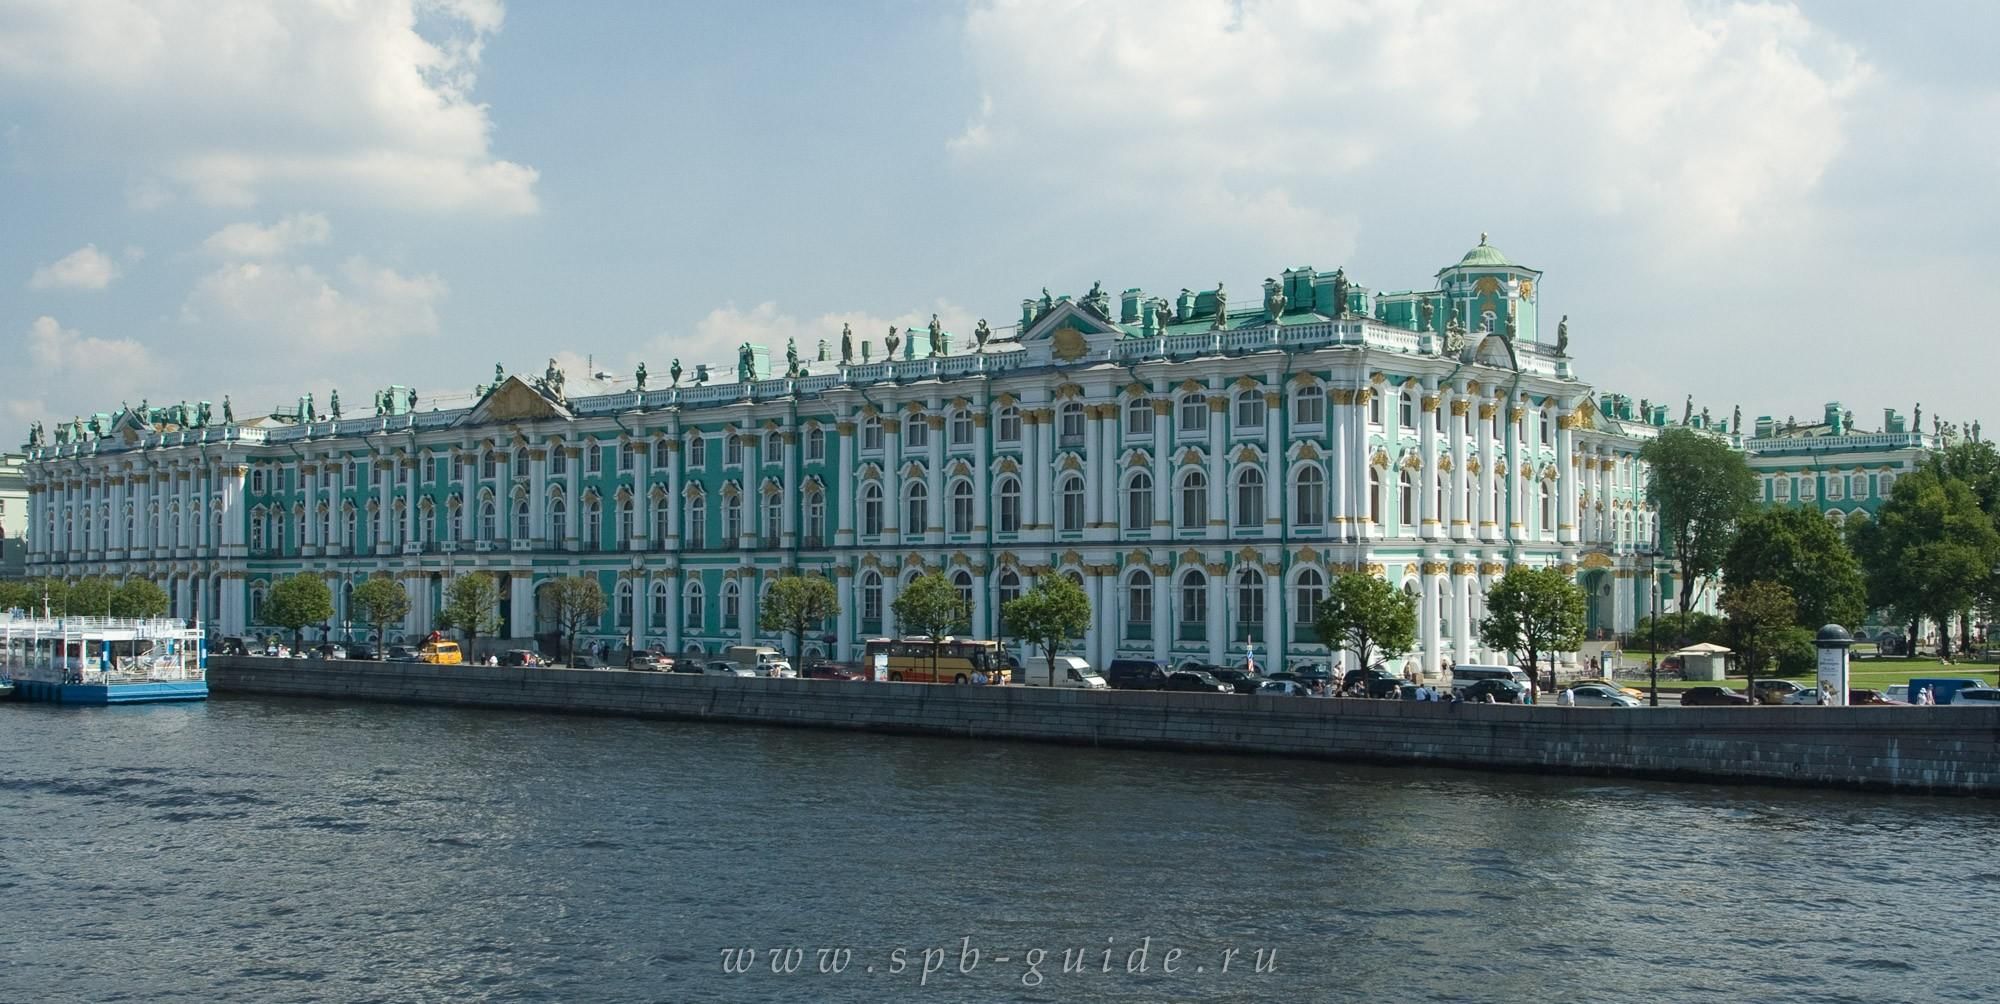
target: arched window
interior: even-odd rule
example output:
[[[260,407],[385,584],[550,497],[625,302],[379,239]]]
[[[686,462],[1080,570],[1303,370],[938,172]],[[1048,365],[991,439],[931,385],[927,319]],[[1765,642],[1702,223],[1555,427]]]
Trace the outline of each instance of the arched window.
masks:
[[[1545,535],[1553,533],[1555,526],[1555,518],[1553,508],[1554,499],[1548,480],[1542,480],[1538,483],[1540,520],[1539,531]]]
[[[492,541],[497,536],[496,521],[496,507],[492,498],[482,499],[480,504],[477,530],[480,540]],[[382,533],[378,539],[387,540],[387,533]]]
[[[1179,432],[1184,435],[1206,433],[1208,426],[1209,411],[1206,397],[1199,393],[1190,393],[1181,398],[1178,407],[1178,420]]]
[[[1446,476],[1441,470],[1436,474],[1432,487],[1430,501],[1433,520],[1439,523],[1444,523],[1446,519],[1445,504]]]
[[[691,548],[700,549],[708,546],[708,536],[706,532],[706,496],[697,492],[686,504],[686,538],[685,545]]]
[[[615,589],[615,605],[616,625],[619,629],[628,630],[634,625],[634,598],[631,580],[619,581]]]
[[[672,525],[672,516],[667,498],[663,495],[654,496],[652,511],[652,525],[650,530],[654,548],[663,547]]]
[[[930,430],[928,417],[920,413],[910,413],[902,423],[904,441],[903,446],[910,449],[927,449]]]
[[[1015,405],[1006,405],[999,409],[996,416],[996,439],[1002,443],[1018,443],[1021,439],[1021,412]]]
[[[767,540],[775,540],[780,534],[783,524],[784,498],[783,492],[773,491],[764,495],[762,536]]]
[[[618,471],[623,472],[629,472],[635,469],[638,447],[633,443],[628,441],[620,444],[618,451]]]
[[[514,527],[513,538],[519,540],[527,540],[531,537],[530,514],[530,509],[525,499],[517,499],[514,505]]]
[[[1179,526],[1183,529],[1198,529],[1206,526],[1208,521],[1206,500],[1207,494],[1206,475],[1199,469],[1189,469],[1182,474],[1179,493],[1180,497]]]
[[[724,546],[734,546],[742,533],[743,527],[743,496],[739,493],[725,493],[723,500],[722,529]]]
[[[548,503],[548,511],[549,517],[548,536],[551,547],[560,547],[567,536],[566,503],[561,495],[552,495]]]
[[[1238,471],[1235,481],[1235,526],[1240,529],[1260,528],[1264,522],[1264,499],[1265,479],[1260,469],[1247,467]]]
[[[464,540],[463,507],[455,505],[450,507],[450,536],[453,541]],[[350,540],[357,539],[359,515],[357,510],[349,510],[349,517],[350,521],[349,532]]]
[[[583,525],[581,533],[584,548],[594,550],[602,547],[601,530],[601,501],[595,497],[587,496],[584,501],[583,516]]]
[[[671,464],[671,453],[668,440],[658,440],[652,444],[651,449],[652,459],[651,463],[656,470],[666,470]]]
[[[1315,462],[1298,469],[1294,477],[1294,496],[1293,515],[1294,525],[1300,527],[1317,527],[1326,523],[1325,502],[1325,474]]]
[[[1084,490],[1082,478],[1073,473],[1064,477],[1057,486],[1059,505],[1059,522],[1058,529],[1062,531],[1082,531],[1084,521]]]
[[[1294,394],[1292,409],[1293,423],[1298,426],[1318,426],[1323,424],[1325,420],[1326,396],[1324,388],[1317,384],[1307,384],[1299,387]]]
[[[903,530],[906,536],[926,533],[928,520],[928,489],[923,482],[913,480],[906,489],[905,500],[905,518]]]
[[[266,595],[266,586],[261,582],[252,586],[249,596],[249,604],[248,619],[250,623],[256,624],[262,622]]]
[[[863,421],[861,427],[861,448],[865,451],[879,451],[883,449],[883,432],[884,426],[882,418],[878,415],[869,415]]]
[[[1128,437],[1148,437],[1153,434],[1154,424],[1154,414],[1151,401],[1143,397],[1126,401],[1123,407],[1123,432]]]
[[[1399,427],[1413,430],[1416,426],[1416,394],[1410,390],[1404,390],[1398,394]]]
[[[1261,390],[1246,390],[1236,397],[1234,405],[1234,426],[1239,432],[1260,430],[1265,423],[1266,411],[1266,402]]]
[[[827,454],[827,434],[824,427],[814,426],[806,433],[806,444],[805,459],[809,462],[824,462]]]
[[[1182,637],[1190,637],[1191,631],[1198,632],[1205,626],[1207,613],[1206,578],[1200,570],[1190,570],[1181,579],[1179,603],[1179,621],[1182,626]],[[1200,634],[1196,633],[1192,637],[1199,638]]]
[[[971,413],[964,409],[956,409],[951,413],[950,422],[951,444],[955,446],[972,445],[974,425]]]
[[[1236,574],[1238,624],[1247,629],[1258,629],[1264,624],[1264,577],[1261,571],[1254,567],[1245,565],[1239,568]]]
[[[883,612],[883,588],[881,576],[871,569],[863,572],[859,579],[860,607],[860,618],[865,625],[874,625],[867,630],[879,631]]]
[[[707,467],[707,436],[698,431],[689,433],[686,443],[687,453],[687,465],[690,470],[699,470]]]
[[[863,485],[860,498],[861,534],[866,535],[880,535],[883,531],[883,506],[882,489],[879,483],[871,481]]]
[[[617,539],[619,547],[629,547],[634,535],[635,511],[634,501],[629,496],[618,501],[618,514]]]
[[[1368,404],[1369,410],[1369,421],[1371,425],[1379,427],[1384,425],[1384,400],[1380,393],[1365,389],[1364,393],[1370,393]]]
[[[1125,512],[1124,528],[1129,531],[1145,532],[1149,530],[1153,521],[1153,508],[1152,497],[1153,481],[1149,472],[1143,469],[1134,471],[1127,480],[1124,488]]]
[[[1019,480],[1011,476],[1003,476],[998,487],[998,531],[1002,533],[1018,533],[1021,525],[1021,497]]]
[[[828,541],[826,518],[825,493],[819,488],[815,486],[807,489],[804,498],[805,530],[808,546],[826,547]]]
[[[1306,567],[1299,571],[1294,581],[1293,623],[1299,626],[1309,626],[1313,623],[1319,603],[1326,598],[1325,578],[1316,568]],[[1332,644],[1328,639],[1321,639],[1321,643]]]
[[[1409,468],[1403,468],[1398,476],[1399,500],[1399,523],[1405,528],[1414,528],[1416,521],[1417,501],[1414,474]]]
[[[971,482],[963,478],[954,480],[950,488],[950,532],[957,534],[967,534],[973,531],[974,494]]]
[[[654,631],[662,630],[669,614],[670,594],[665,582],[662,580],[653,582],[649,590],[650,605],[649,610],[649,627]]]
[[[721,593],[722,627],[726,630],[737,630],[740,625],[740,588],[735,580],[730,580],[723,584]]]
[[[1083,407],[1080,403],[1073,401],[1063,404],[1059,410],[1059,425],[1058,430],[1060,442],[1066,445],[1077,445],[1083,442],[1085,434],[1085,415]]]
[[[1137,632],[1128,631],[1128,636],[1146,638],[1153,621],[1153,581],[1150,573],[1142,569],[1134,572],[1127,581],[1126,593],[1127,622],[1130,627],[1142,629]]]
[[[951,582],[957,590],[965,610],[969,612],[973,609],[974,597],[974,588],[972,576],[966,571],[962,569],[952,573]]]
[[[691,579],[686,585],[683,591],[683,631],[690,633],[701,633],[705,615],[704,590],[702,582],[698,579]]]
[[[1021,582],[1017,573],[1011,568],[1006,568],[999,573],[997,584],[997,597],[1002,610],[1007,602],[1020,598],[1022,591]]]
[[[783,438],[781,433],[776,429],[765,432],[764,440],[762,462],[775,462],[783,457]]]

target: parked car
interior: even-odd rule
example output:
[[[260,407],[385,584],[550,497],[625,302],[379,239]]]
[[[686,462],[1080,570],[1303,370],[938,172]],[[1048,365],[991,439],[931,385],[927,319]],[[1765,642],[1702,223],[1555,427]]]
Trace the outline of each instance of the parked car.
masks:
[[[348,657],[346,647],[336,643],[324,643],[311,649],[307,655],[308,659],[321,660],[344,660]]]
[[[1356,692],[1374,698],[1398,697],[1405,682],[1401,677],[1381,669],[1369,668],[1350,671],[1343,680],[1341,687],[1343,693]]]
[[[868,679],[855,664],[821,660],[813,665],[806,671],[806,678],[813,679],[843,681],[864,680]]]
[[[592,654],[579,652],[572,655],[567,666],[572,669],[602,669],[607,668],[603,660]]]
[[[1104,676],[1110,688],[1132,690],[1158,690],[1164,688],[1169,672],[1165,664],[1157,661],[1136,659],[1114,659],[1108,664]]]
[[[738,664],[734,662],[716,661],[711,661],[704,666],[703,675],[753,678],[758,675],[755,670]]]
[[[1581,684],[1569,688],[1575,707],[1612,707],[1625,708],[1643,706],[1641,701],[1617,688],[1601,684]]]
[[[1291,671],[1289,676],[1309,688],[1324,684],[1330,691],[1334,684],[1332,671],[1324,666],[1311,666]],[[1277,674],[1266,674],[1269,679],[1277,679]]]
[[[1910,700],[1910,688],[1908,683],[1890,685],[1886,690],[1884,696],[1892,703],[1908,704]]]
[[[705,667],[698,659],[683,657],[672,661],[668,668],[669,672],[680,674],[700,675],[705,673]]]
[[[1747,696],[1725,687],[1717,686],[1700,686],[1686,689],[1682,692],[1680,703],[1684,706],[1746,706],[1752,703]]]
[[[1959,705],[2000,706],[2000,688],[1984,687],[1963,688],[1954,693],[1951,704]]]
[[[751,675],[796,678],[797,674],[786,658],[777,650],[768,646],[746,645],[735,645],[724,648],[722,658],[755,671]]]
[[[1484,702],[1487,696],[1491,695],[1496,703],[1523,703],[1528,689],[1519,682],[1504,678],[1488,678],[1475,681],[1462,691],[1463,700],[1474,702]]]
[[[1596,686],[1603,686],[1637,699],[1643,699],[1648,696],[1645,690],[1634,687],[1624,685],[1610,679],[1600,677],[1575,681],[1571,687]]]
[[[422,661],[416,649],[410,646],[396,645],[388,649],[385,656],[386,661],[409,663]]]
[[[1754,684],[1752,697],[1759,703],[1770,705],[1786,703],[1786,698],[1807,688],[1791,681],[1779,679],[1758,679]]]
[[[1848,701],[1850,706],[1873,705],[1903,705],[1907,702],[1893,699],[1881,691],[1865,688],[1849,690]]]
[[[348,643],[346,647],[346,658],[350,660],[363,661],[373,661],[378,659],[378,654],[372,646],[362,643]]]
[[[1279,696],[1312,697],[1311,689],[1293,680],[1266,679],[1261,683],[1256,692],[1260,696]]]
[[[1787,705],[1817,705],[1821,702],[1819,688],[1814,688],[1804,688],[1792,693],[1787,694],[1781,699],[1781,703]]]
[[[460,647],[457,643],[448,641],[434,641],[425,643],[418,651],[418,661],[432,664],[449,665],[462,664],[463,657]]]
[[[1931,703],[1938,705],[1954,704],[1955,695],[1961,690],[1968,688],[1984,688],[1988,686],[1983,679],[1967,677],[1965,678],[1912,678],[1909,682],[1910,694],[1915,695],[1925,691],[1929,691]]]
[[[1234,687],[1205,672],[1189,670],[1179,670],[1170,674],[1163,689],[1168,691],[1189,692],[1234,693]]]
[[[638,651],[630,654],[627,661],[627,668],[632,670],[653,671],[665,671],[671,664],[672,660],[648,651]]]
[[[538,654],[531,650],[525,649],[512,649],[503,653],[500,658],[500,665],[510,667],[534,667],[544,665],[544,662]]]
[[[1266,680],[1263,676],[1238,668],[1230,667],[1218,667],[1206,671],[1212,676],[1232,686],[1236,693],[1246,694],[1257,692]]]

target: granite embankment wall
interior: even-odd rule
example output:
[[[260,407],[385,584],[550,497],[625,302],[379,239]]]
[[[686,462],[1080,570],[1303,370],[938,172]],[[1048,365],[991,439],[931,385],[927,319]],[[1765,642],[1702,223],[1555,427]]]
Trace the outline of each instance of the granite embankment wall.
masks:
[[[212,690],[223,695],[246,693],[681,719],[1114,746],[1278,755],[1372,762],[2000,796],[2000,708],[1811,707],[1606,709],[1161,693],[712,677],[663,673],[214,658],[208,675]]]

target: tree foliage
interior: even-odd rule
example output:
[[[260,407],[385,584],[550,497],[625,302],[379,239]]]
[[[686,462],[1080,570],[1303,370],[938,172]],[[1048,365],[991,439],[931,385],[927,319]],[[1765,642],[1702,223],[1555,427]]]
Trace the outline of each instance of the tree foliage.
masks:
[[[1756,498],[1756,481],[1742,455],[1719,439],[1684,427],[1668,428],[1642,447],[1640,457],[1650,468],[1647,496],[1656,511],[1663,541],[1679,571],[1679,609],[1692,608],[1698,580],[1713,578],[1720,569],[1733,539],[1737,522]]]
[[[1755,681],[1757,674],[1780,648],[1786,634],[1797,631],[1798,607],[1793,593],[1785,584],[1767,580],[1730,583],[1723,592],[1721,603],[1726,614],[1730,641],[1739,666],[1744,669],[1749,679],[1748,693],[1755,695]]]
[[[264,620],[271,624],[291,630],[294,637],[294,648],[299,647],[302,630],[309,625],[327,623],[333,616],[332,596],[326,582],[317,576],[302,573],[281,579],[272,586],[263,608]]]
[[[596,576],[577,575],[554,579],[542,587],[552,606],[555,619],[564,641],[565,663],[572,662],[575,654],[575,638],[585,625],[600,621],[606,608],[606,596]]]
[[[1482,642],[1489,647],[1510,652],[1532,679],[1539,680],[1537,673],[1544,659],[1559,652],[1575,650],[1581,643],[1586,623],[1587,600],[1582,588],[1558,567],[1533,569],[1515,565],[1487,593],[1487,612],[1480,626]],[[1549,657],[1549,689],[1554,689],[1554,661]]]
[[[1374,666],[1379,659],[1400,655],[1414,646],[1417,622],[1415,598],[1405,594],[1387,581],[1365,573],[1353,573],[1335,577],[1326,597],[1317,605],[1312,623],[1319,639],[1330,647],[1352,653],[1362,669]]]
[[[760,628],[767,632],[781,632],[791,636],[793,643],[792,657],[795,669],[803,673],[803,639],[807,632],[821,627],[826,621],[838,616],[840,610],[837,593],[833,583],[821,574],[787,574],[773,580],[760,605],[759,614]]]
[[[1811,508],[1782,507],[1757,510],[1742,517],[1737,534],[1724,559],[1722,569],[1725,584],[1765,582],[1783,585],[1796,602],[1796,624],[1813,630],[1830,623],[1856,628],[1867,612],[1866,586],[1859,563],[1841,531]]]
[[[89,616],[104,617],[114,615],[114,602],[117,586],[113,581],[106,578],[93,576],[83,578],[71,585],[65,597],[63,609],[69,616]]]
[[[1002,620],[1011,635],[1025,639],[1053,666],[1055,656],[1073,640],[1081,638],[1088,629],[1091,613],[1090,603],[1084,591],[1065,574],[1039,576],[1034,586],[1021,596],[1006,603],[1002,609]]]
[[[482,571],[457,575],[446,585],[443,605],[438,614],[439,628],[459,630],[468,648],[478,637],[491,635],[498,630],[500,621],[498,583],[492,576]]]
[[[1650,615],[1639,619],[1632,634],[1635,644],[1656,640],[1660,646],[1671,649],[1704,643],[1722,643],[1726,636],[1726,626],[1720,617],[1702,610],[1662,613],[1658,619],[1658,634],[1654,634],[1653,619]]]
[[[366,623],[372,628],[378,644],[385,644],[388,639],[388,626],[405,618],[409,613],[411,602],[403,583],[385,574],[370,578],[354,588],[351,597],[351,616]]]
[[[169,608],[170,600],[165,590],[151,580],[135,576],[126,579],[118,585],[111,602],[113,616],[132,618],[155,618],[163,616]]]
[[[954,585],[940,571],[930,571],[918,577],[904,588],[892,605],[900,630],[925,636],[933,643],[933,674],[936,668],[936,648],[948,635],[969,625],[970,606]]]
[[[1928,618],[1940,627],[1941,655],[1949,656],[1951,638],[1943,629],[1951,615],[1970,609],[1978,598],[1992,590],[1993,567],[2000,562],[2000,534],[1968,485],[1955,479],[1940,480],[1930,469],[1920,469],[1897,480],[1890,497],[1873,520],[1858,525],[1850,536],[1865,573],[1869,605],[1896,612],[1901,619]]]

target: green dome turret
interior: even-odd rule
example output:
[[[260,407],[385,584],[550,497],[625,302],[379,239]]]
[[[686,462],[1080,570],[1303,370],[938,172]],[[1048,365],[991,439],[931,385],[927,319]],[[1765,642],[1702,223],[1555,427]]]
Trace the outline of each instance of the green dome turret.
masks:
[[[1474,266],[1484,266],[1505,267],[1513,265],[1500,250],[1487,243],[1487,234],[1481,232],[1479,244],[1464,255],[1458,263],[1459,267]]]

